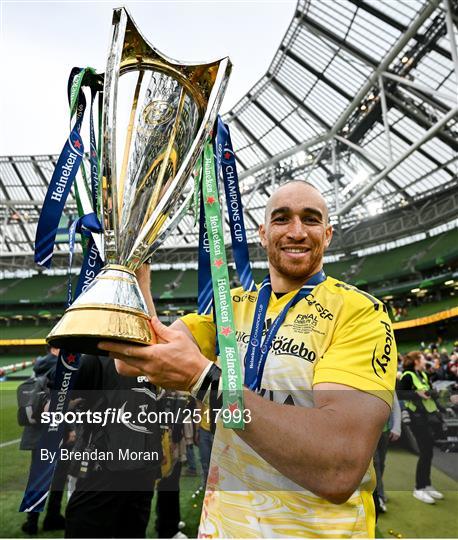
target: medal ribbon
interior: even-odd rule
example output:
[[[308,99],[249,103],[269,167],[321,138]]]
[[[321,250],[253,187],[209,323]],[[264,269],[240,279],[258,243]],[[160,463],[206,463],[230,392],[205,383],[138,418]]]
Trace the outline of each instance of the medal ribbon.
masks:
[[[219,173],[222,169],[223,180],[230,225],[233,255],[240,282],[245,291],[256,291],[256,286],[252,274],[243,215],[243,209],[240,192],[235,157],[230,136],[229,127],[218,117],[217,121],[216,152],[216,179]],[[203,205],[201,203],[200,210],[198,284],[198,314],[209,314],[212,306],[213,292],[211,286],[211,274],[207,235]]]
[[[214,154],[212,141],[208,139],[204,147],[202,190],[206,225],[210,247],[211,279],[216,306],[214,310],[222,371],[223,389],[223,408],[233,412],[240,410],[240,420],[234,418],[232,413],[228,418],[223,415],[224,426],[233,429],[243,429],[244,425],[243,418],[243,396],[242,377],[235,331],[229,278],[223,232],[221,211],[218,196]]]
[[[51,263],[55,234],[53,227],[57,228],[67,196],[80,165],[82,165],[83,147],[80,133],[86,102],[81,86],[85,72],[89,70],[94,73],[91,68],[84,69],[74,68],[71,73],[68,85],[70,116],[77,115],[74,127],[60,157],[51,181],[40,218],[41,232],[37,230],[36,259],[41,259],[41,263],[49,267]],[[38,443],[38,448],[47,450],[54,453],[57,459],[42,460],[40,453],[36,453],[31,466],[27,486],[20,507],[21,512],[43,511],[58,458],[58,453],[63,443],[65,424],[61,423],[53,428],[50,424],[43,432]],[[76,231],[88,238],[83,265],[75,292],[75,299],[91,283],[103,264],[90,232],[101,232],[102,228],[95,212],[80,217],[69,229],[69,276],[73,259]],[[48,411],[65,413],[68,408],[69,394],[74,384],[80,361],[81,354],[61,350],[57,361],[54,384]],[[55,185],[60,181],[62,168],[59,168],[59,162],[65,161],[67,146],[71,147],[72,135],[76,134],[81,154],[79,161],[74,163],[66,178],[66,191],[62,192],[61,200],[55,201],[52,197]],[[97,209],[98,197],[99,157],[97,152],[92,114],[93,103],[96,92],[92,89],[90,129],[91,165],[91,193],[95,211]],[[71,281],[69,279],[67,306],[72,303]],[[49,195],[58,205],[46,206]],[[81,214],[82,207],[77,193],[78,210]],[[54,220],[50,219],[49,213],[55,212]],[[86,179],[83,165],[81,168],[84,179]],[[58,180],[53,184],[54,177]]]
[[[248,346],[245,358],[245,384],[250,390],[259,391],[261,387],[261,383],[265,365],[270,348],[275,337],[279,329],[283,323],[289,310],[293,307],[302,299],[312,292],[315,287],[326,279],[326,275],[322,270],[315,274],[306,282],[286,305],[277,317],[267,332],[263,341],[262,337],[268,306],[272,291],[269,274],[263,281],[259,289],[251,332]]]

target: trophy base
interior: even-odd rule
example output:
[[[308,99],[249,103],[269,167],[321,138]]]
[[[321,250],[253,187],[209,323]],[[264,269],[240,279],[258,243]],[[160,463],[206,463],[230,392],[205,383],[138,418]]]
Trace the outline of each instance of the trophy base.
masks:
[[[148,318],[139,314],[125,313],[119,310],[93,309],[84,308],[76,310],[69,310],[45,339],[49,345],[69,351],[102,356],[108,356],[108,352],[99,349],[97,345],[101,341],[113,341],[141,345],[149,345],[153,339],[153,335]]]
[[[150,318],[134,274],[124,267],[112,265],[104,268],[88,288],[68,309],[46,338],[47,343],[52,346],[64,349],[69,352],[108,356],[108,352],[100,350],[97,346],[100,341],[112,341],[143,345],[147,345],[153,342],[153,331],[150,324]]]

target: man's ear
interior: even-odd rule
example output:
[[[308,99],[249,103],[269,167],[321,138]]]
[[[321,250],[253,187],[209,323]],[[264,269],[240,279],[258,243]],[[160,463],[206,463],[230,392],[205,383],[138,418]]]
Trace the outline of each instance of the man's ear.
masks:
[[[332,225],[328,225],[326,228],[325,233],[325,240],[324,244],[325,246],[325,250],[328,248],[331,242],[333,234],[333,230]]]
[[[266,233],[264,224],[260,224],[258,229],[259,239],[260,237],[260,242],[263,248],[266,248],[267,243],[266,240]]]

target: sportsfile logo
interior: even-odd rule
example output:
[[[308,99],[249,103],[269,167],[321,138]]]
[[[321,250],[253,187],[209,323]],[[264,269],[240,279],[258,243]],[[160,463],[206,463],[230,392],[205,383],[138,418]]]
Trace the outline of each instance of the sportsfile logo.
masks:
[[[394,336],[390,325],[384,321],[380,321],[384,328],[385,332],[385,341],[381,358],[379,358],[379,354],[381,354],[377,352],[377,345],[375,346],[372,357],[372,367],[375,374],[380,378],[383,376],[379,373],[385,374],[389,363],[391,360],[391,354],[392,348],[394,341]]]

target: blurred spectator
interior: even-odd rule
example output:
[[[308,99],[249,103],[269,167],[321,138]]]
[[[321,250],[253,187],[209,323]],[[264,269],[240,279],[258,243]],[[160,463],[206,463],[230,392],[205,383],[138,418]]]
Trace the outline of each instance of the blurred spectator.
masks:
[[[433,391],[426,370],[427,362],[424,354],[419,351],[413,351],[404,356],[404,371],[399,382],[399,399],[404,400],[404,404],[409,413],[410,419],[410,426],[419,447],[419,458],[416,470],[416,481],[413,496],[417,499],[428,504],[434,504],[436,500],[442,499],[443,495],[431,486],[431,468],[435,431],[442,423],[437,405],[433,397]]]
[[[376,489],[376,505],[381,513],[385,513],[387,510],[386,504],[387,500],[384,489],[383,480],[383,475],[385,467],[385,461],[389,443],[398,440],[401,434],[401,410],[399,402],[395,394],[391,414],[385,426],[378,443],[374,457],[374,465],[376,473],[377,484]]]
[[[65,529],[65,519],[61,514],[61,506],[64,488],[66,480],[69,463],[65,461],[58,461],[54,474],[47,503],[47,511],[43,523],[43,530],[46,531]],[[33,368],[35,377],[46,377],[48,381],[47,384],[50,389],[54,382],[57,362],[59,353],[59,349],[49,346],[47,355],[38,358]],[[40,411],[36,416],[37,423],[25,426],[22,435],[20,445],[20,450],[31,450],[32,462],[36,453],[39,452],[38,444],[42,435],[47,427],[39,423],[39,417]],[[26,521],[22,526],[22,531],[30,535],[34,535],[38,533],[39,512],[28,512]],[[70,447],[74,442],[74,431],[67,431],[66,437],[65,446]],[[49,406],[49,393],[48,398],[42,405]]]
[[[105,425],[87,422],[83,424],[83,431],[77,442],[78,450],[90,452],[93,459],[82,460],[78,468],[78,479],[66,509],[66,538],[144,538],[149,520],[155,482],[160,475],[160,467],[162,456],[160,428],[158,422],[146,421],[139,426],[133,422],[114,422],[109,420]],[[148,413],[157,411],[159,406],[155,386],[148,382],[145,377],[126,377],[118,374],[113,360],[107,357],[83,355],[72,395],[72,399],[82,399],[80,406],[84,409],[93,411],[120,410],[131,413],[133,419],[137,418],[140,411]],[[119,449],[132,455],[131,459],[120,457]],[[112,458],[105,458],[110,452],[114,453]],[[153,459],[156,452],[158,457]]]
[[[197,476],[197,471],[195,454],[194,449],[195,432],[196,430],[194,424],[194,416],[191,414],[189,421],[183,423],[183,432],[186,445],[186,455],[187,467],[184,474],[188,476]],[[189,410],[191,410],[191,413],[195,410],[195,402],[194,398],[190,398],[188,405]]]
[[[201,413],[201,421],[199,427],[197,436],[202,470],[202,475],[203,487],[205,488],[207,480],[214,436],[211,429],[210,411],[206,406],[202,406]]]

